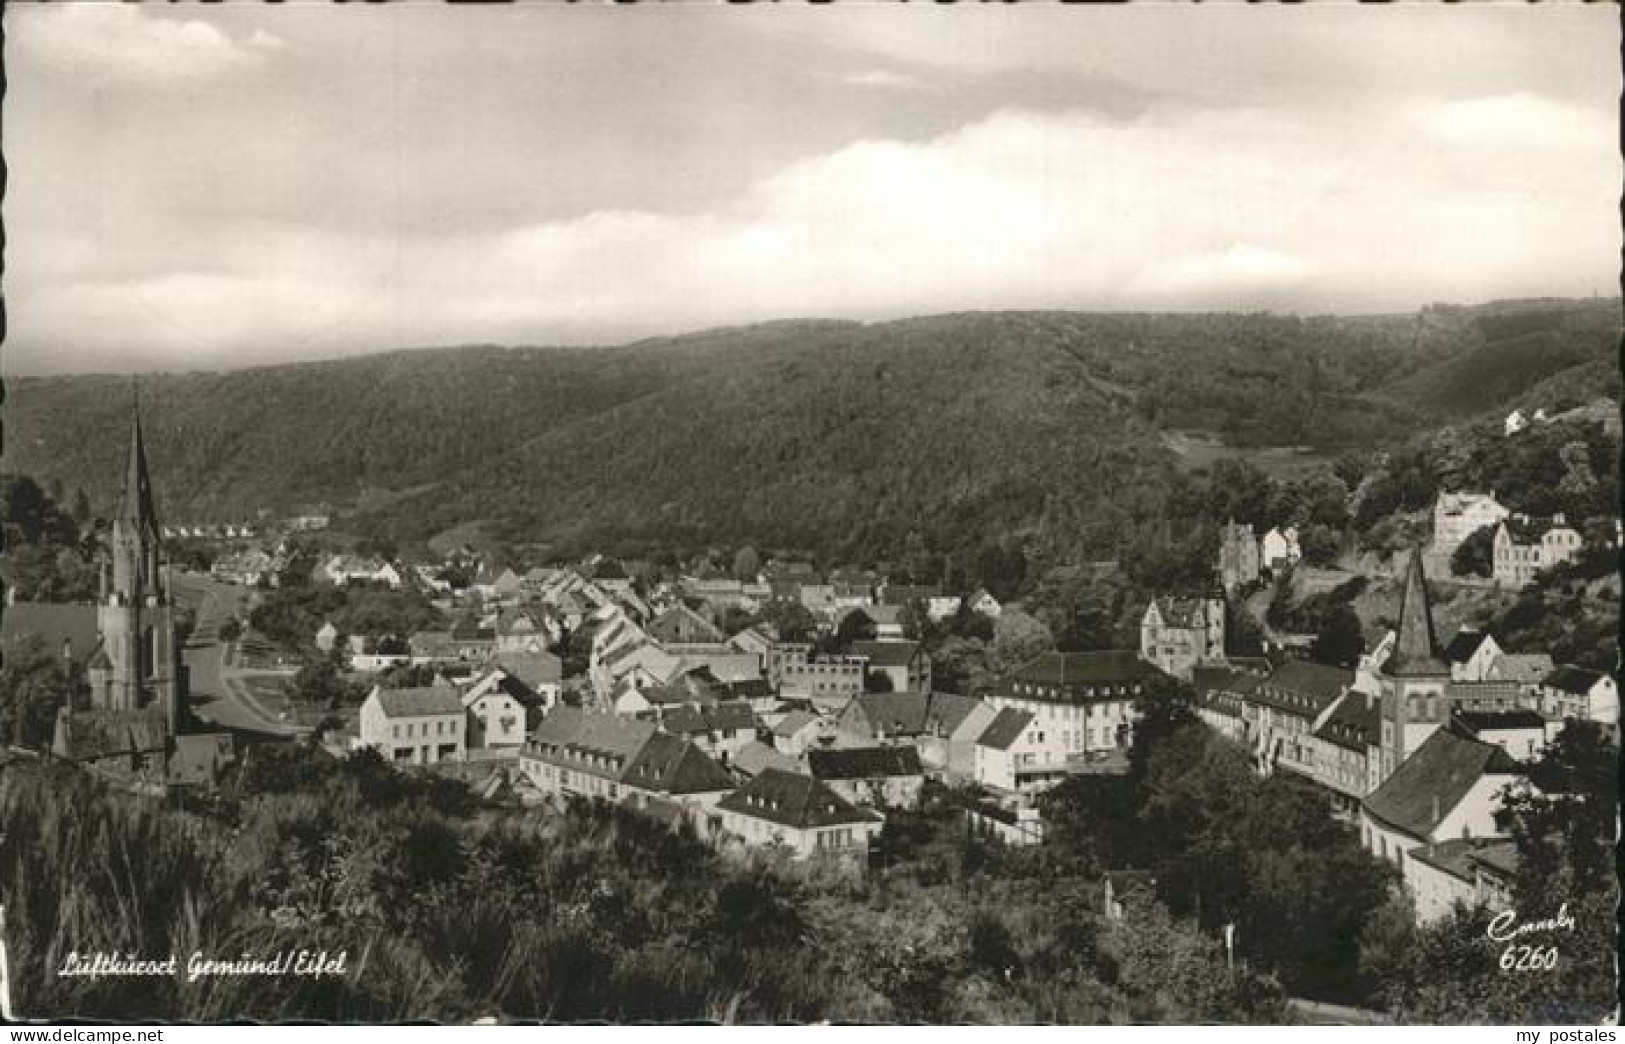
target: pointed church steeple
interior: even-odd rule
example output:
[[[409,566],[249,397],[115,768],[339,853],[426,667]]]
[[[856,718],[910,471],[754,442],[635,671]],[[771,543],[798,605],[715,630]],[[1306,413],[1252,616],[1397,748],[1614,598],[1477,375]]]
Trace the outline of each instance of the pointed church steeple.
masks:
[[[137,532],[157,533],[157,518],[153,503],[152,489],[144,447],[139,406],[138,401],[133,407],[124,495],[119,518],[133,525]]]
[[[1383,671],[1392,676],[1426,676],[1449,675],[1449,668],[1438,656],[1436,638],[1420,548],[1413,548],[1407,569],[1394,650]]]

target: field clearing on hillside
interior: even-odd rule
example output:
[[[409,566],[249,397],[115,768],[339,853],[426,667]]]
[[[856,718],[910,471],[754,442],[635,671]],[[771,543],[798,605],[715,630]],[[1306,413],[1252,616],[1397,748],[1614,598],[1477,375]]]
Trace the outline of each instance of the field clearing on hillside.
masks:
[[[1162,435],[1163,444],[1175,454],[1182,469],[1188,472],[1206,471],[1222,459],[1242,459],[1272,477],[1282,480],[1297,479],[1331,463],[1330,457],[1307,446],[1275,446],[1241,447],[1230,446],[1211,433],[1164,431]]]

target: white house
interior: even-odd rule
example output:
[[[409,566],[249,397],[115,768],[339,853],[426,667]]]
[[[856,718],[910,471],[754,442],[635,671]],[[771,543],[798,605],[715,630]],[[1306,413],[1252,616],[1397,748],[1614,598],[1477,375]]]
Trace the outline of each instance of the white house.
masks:
[[[797,859],[822,858],[862,869],[872,840],[879,834],[884,822],[882,815],[858,808],[814,777],[767,767],[746,784],[716,803],[723,830],[741,839],[748,846],[785,846]]]
[[[1538,573],[1571,561],[1579,555],[1583,542],[1579,533],[1566,523],[1565,515],[1557,514],[1546,520],[1532,519],[1524,515],[1514,515],[1502,520],[1496,531],[1494,545],[1494,578],[1500,584],[1519,589],[1532,583]]]
[[[1456,721],[1437,728],[1361,805],[1361,835],[1366,849],[1405,871],[1409,855],[1420,846],[1458,839],[1504,836],[1495,821],[1503,789],[1523,777],[1523,768],[1500,746],[1476,738]]]
[[[1444,649],[1444,658],[1450,668],[1452,681],[1483,681],[1488,679],[1491,666],[1504,653],[1492,636],[1474,628],[1462,627]]]
[[[996,620],[1002,612],[1002,604],[984,588],[977,591],[970,599],[970,607],[973,611]]]
[[[1270,568],[1281,568],[1296,564],[1301,557],[1298,534],[1294,526],[1272,528],[1262,538],[1260,544],[1260,555],[1263,565]]]
[[[1526,429],[1529,425],[1529,419],[1521,409],[1515,409],[1506,416],[1504,423],[1504,434],[1509,437]]]
[[[1511,513],[1498,502],[1494,492],[1484,493],[1468,491],[1440,492],[1435,503],[1433,513],[1433,552],[1440,556],[1450,556],[1469,535],[1484,527],[1497,525]]]
[[[1619,719],[1619,700],[1616,680],[1610,674],[1571,665],[1562,665],[1549,674],[1541,682],[1541,711],[1549,718],[1561,720],[1572,719],[1591,721],[1617,727]]]
[[[1065,777],[1066,752],[1060,743],[1057,734],[1030,712],[1006,707],[999,712],[977,740],[975,760],[975,780],[984,786],[1007,792],[1037,792],[1053,786]]]
[[[330,621],[326,621],[320,629],[316,632],[315,641],[317,648],[324,652],[330,652],[336,643],[339,633],[335,625]]]
[[[937,595],[929,598],[927,602],[927,615],[932,621],[939,622],[956,614],[961,607],[962,601],[961,596],[951,595]]]
[[[913,745],[888,745],[882,746],[807,750],[806,759],[809,773],[855,804],[869,808],[915,807],[925,779],[918,751]]]
[[[457,689],[449,686],[400,689],[386,689],[375,686],[359,710],[357,747],[375,747],[390,763],[419,765],[464,760],[466,747],[465,712]]]
[[[1149,681],[1166,676],[1131,650],[1111,650],[1081,653],[1047,652],[1019,668],[986,694],[986,702],[997,710],[1011,708],[1031,713],[1050,741],[1058,742],[1067,757],[1098,755],[1125,749],[1131,744],[1135,715],[1134,704]]]
[[[462,702],[467,718],[467,745],[472,748],[516,748],[524,743],[527,732],[527,709],[514,695],[501,685],[502,672],[495,670],[490,672],[462,695]]]

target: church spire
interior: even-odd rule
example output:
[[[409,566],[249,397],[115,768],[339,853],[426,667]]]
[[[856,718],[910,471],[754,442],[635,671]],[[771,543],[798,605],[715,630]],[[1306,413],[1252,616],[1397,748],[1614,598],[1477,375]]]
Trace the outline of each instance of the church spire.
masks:
[[[136,532],[156,533],[157,519],[153,504],[152,490],[145,453],[138,400],[133,404],[131,431],[123,501],[119,518],[132,524]]]
[[[1385,669],[1387,674],[1420,676],[1449,674],[1449,669],[1437,655],[1437,644],[1420,548],[1413,548],[1406,574],[1394,649]]]

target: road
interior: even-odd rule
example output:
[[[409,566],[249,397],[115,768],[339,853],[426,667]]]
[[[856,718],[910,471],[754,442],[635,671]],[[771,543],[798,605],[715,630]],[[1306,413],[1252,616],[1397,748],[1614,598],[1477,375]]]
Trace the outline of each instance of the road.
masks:
[[[292,671],[246,671],[234,665],[234,646],[219,641],[219,627],[231,616],[245,616],[252,598],[251,590],[195,574],[176,577],[180,596],[196,604],[196,625],[182,655],[189,669],[193,711],[204,721],[236,730],[256,732],[283,738],[297,738],[308,734],[311,729],[288,724],[264,707],[244,683],[245,679],[259,675],[290,676]]]

